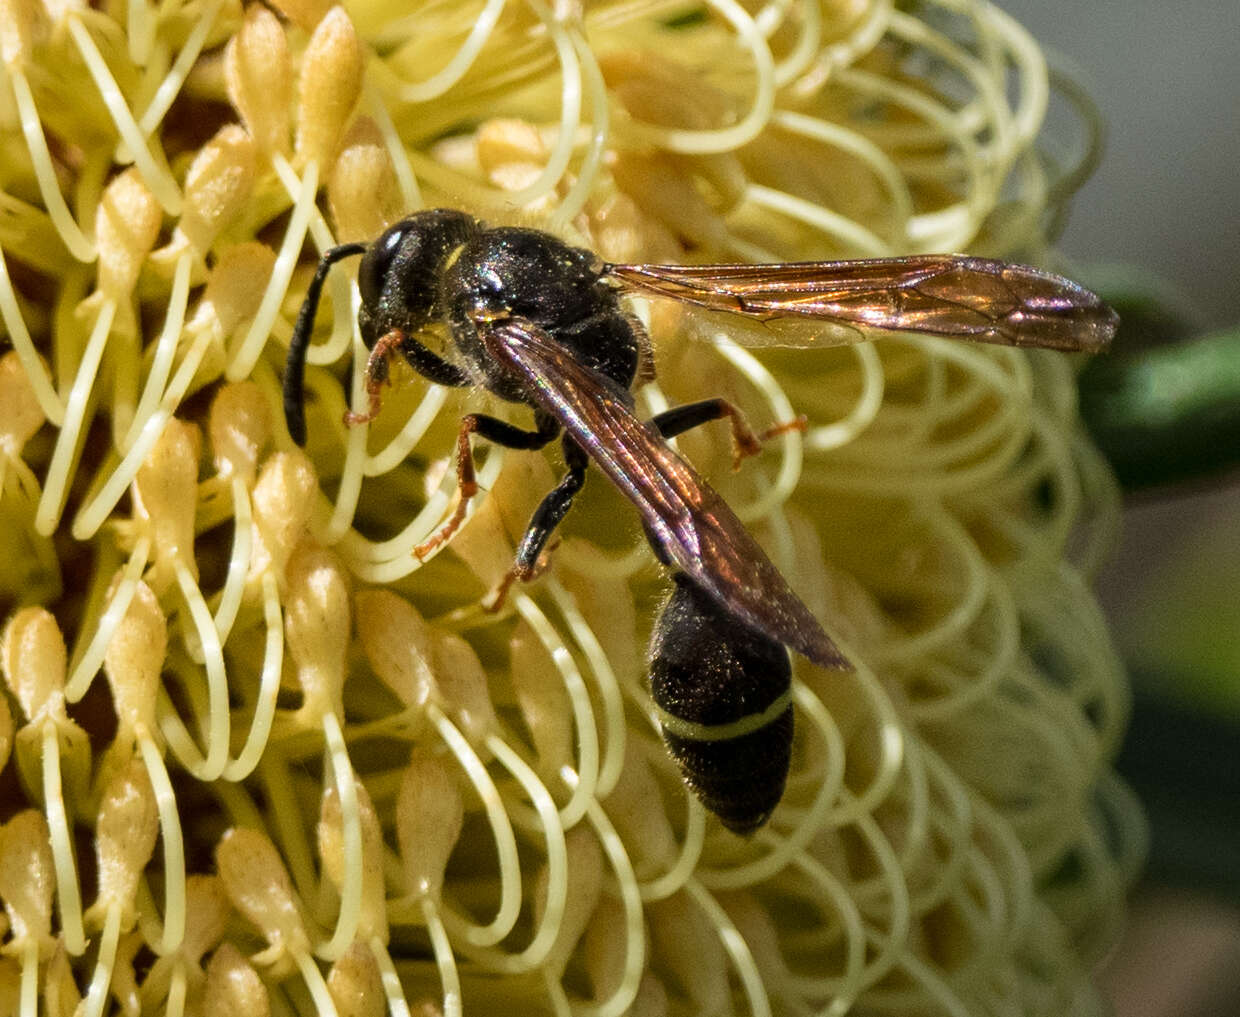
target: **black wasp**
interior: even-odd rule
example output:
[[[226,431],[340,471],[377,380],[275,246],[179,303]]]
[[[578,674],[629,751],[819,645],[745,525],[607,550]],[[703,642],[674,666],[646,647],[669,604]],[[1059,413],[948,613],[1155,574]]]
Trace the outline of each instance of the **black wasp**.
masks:
[[[824,667],[847,670],[848,662],[723,500],[664,440],[709,421],[729,417],[739,451],[751,452],[758,443],[733,405],[719,398],[672,408],[645,422],[636,417],[631,388],[650,360],[644,328],[620,303],[625,292],[670,298],[698,308],[758,318],[770,324],[773,344],[812,347],[830,330],[856,333],[904,331],[1010,345],[1096,351],[1113,336],[1118,318],[1098,297],[1069,280],[1023,266],[969,257],[936,255],[871,260],[753,265],[614,265],[536,229],[487,226],[461,210],[438,209],[419,212],[395,224],[372,243],[339,245],[323,254],[294,328],[284,379],[284,408],[290,436],[300,445],[305,439],[303,378],[306,352],[324,280],[334,261],[361,254],[359,327],[371,353],[365,370],[370,412],[346,418],[353,424],[375,416],[391,356],[399,354],[418,372],[439,385],[477,386],[534,410],[531,430],[476,412],[463,417],[456,449],[460,500],[452,516],[415,553],[422,557],[458,529],[476,489],[470,434],[513,449],[539,449],[560,435],[567,473],[537,508],[517,551],[510,579],[527,580],[536,573],[541,554],[583,483],[591,459],[637,507],[655,555],[674,571],[675,589],[660,613],[651,646],[651,683],[669,749],[702,802],[735,832],[750,832],[765,822],[781,797],[790,762],[792,723],[788,647]],[[435,323],[446,327],[455,349],[445,360],[418,340],[419,332]],[[805,328],[785,327],[799,317]]]

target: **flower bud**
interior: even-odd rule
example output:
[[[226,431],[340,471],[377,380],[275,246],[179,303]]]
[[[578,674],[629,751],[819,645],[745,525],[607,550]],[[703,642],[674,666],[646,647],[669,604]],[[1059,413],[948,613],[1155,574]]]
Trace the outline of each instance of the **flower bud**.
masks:
[[[478,744],[497,728],[498,722],[490,695],[486,672],[473,649],[467,641],[453,633],[440,633],[434,642],[436,683],[442,695],[444,705],[471,743]]]
[[[18,456],[28,441],[43,425],[45,417],[29,378],[16,352],[11,350],[0,357],[0,451],[9,456]]]
[[[286,150],[288,143],[292,71],[284,30],[274,15],[261,4],[253,3],[248,8],[241,28],[228,43],[225,53],[225,80],[229,97],[260,151],[268,155]]]
[[[206,971],[206,982],[203,992],[203,1017],[269,1017],[270,1003],[267,988],[258,974],[242,953],[231,942],[224,942],[214,953]]]
[[[291,881],[275,846],[265,834],[253,829],[240,827],[228,830],[218,843],[215,851],[217,868],[229,898],[235,909],[257,927],[269,943],[290,952],[307,952],[310,946]]]
[[[258,310],[274,269],[276,255],[266,244],[254,242],[235,245],[225,250],[216,263],[208,279],[206,289],[194,315],[193,326],[211,327],[210,317],[215,317],[222,339],[231,336],[238,326],[252,317]]]
[[[727,956],[714,925],[683,890],[665,899],[647,905],[648,925],[651,935],[650,953],[660,958],[661,965],[682,987],[698,1013],[723,1013],[729,1010],[728,967]]]
[[[396,827],[406,879],[406,891],[438,900],[441,893],[445,869],[463,825],[464,807],[460,791],[452,769],[441,759],[423,752],[415,752],[404,774],[396,802]]]
[[[49,944],[53,895],[55,887],[55,873],[49,841],[49,829],[42,813],[32,808],[18,813],[0,828],[0,896],[8,916],[12,943],[26,943],[32,938],[42,947]]]
[[[51,29],[45,8],[35,0],[0,0],[0,58],[6,67],[14,67],[29,59],[32,46],[46,38]]]
[[[362,901],[357,936],[366,942],[377,936],[383,942],[387,942],[386,892],[383,864],[384,845],[378,818],[369,795],[359,780],[355,784],[362,838]],[[333,783],[324,788],[317,832],[319,854],[324,872],[339,891],[345,883],[345,864],[343,822],[339,792]]]
[[[382,976],[375,958],[368,945],[360,941],[353,943],[333,965],[327,980],[328,988],[336,1007],[338,1017],[383,1017],[387,1010],[387,1002],[382,983]]]
[[[515,631],[510,643],[511,679],[519,706],[533,742],[537,758],[536,770],[544,780],[559,785],[558,777],[563,768],[575,766],[572,710],[564,685],[546,648],[527,625],[521,624]]]
[[[345,128],[360,96],[364,67],[364,53],[351,20],[342,7],[336,6],[329,11],[314,30],[303,57],[299,80],[300,91],[295,151],[301,164],[313,160],[326,167],[333,161]]]
[[[64,688],[67,664],[67,653],[63,637],[55,618],[42,607],[27,607],[14,615],[5,628],[0,651],[0,664],[9,687],[29,722],[64,716]]]
[[[347,133],[329,179],[327,189],[329,202],[337,229],[338,242],[371,241],[400,215],[401,197],[390,156],[377,127],[369,118],[359,117]]]
[[[143,728],[149,735],[157,732],[156,707],[162,670],[167,650],[167,625],[163,610],[152,590],[145,582],[139,581],[127,611],[117,628],[105,652],[104,671],[110,686],[120,729],[131,733]]]
[[[633,738],[627,738],[625,746],[624,766],[621,775],[607,801],[607,810],[633,861],[639,878],[645,878],[666,870],[676,860],[677,842],[668,817],[659,786],[641,748]]]
[[[237,124],[227,124],[200,149],[186,173],[182,214],[178,227],[199,254],[205,253],[217,235],[238,213],[249,199],[255,175],[256,148],[253,138]]]
[[[97,907],[108,910],[118,906],[124,910],[123,928],[131,927],[134,920],[134,907],[138,881],[154,849],[159,826],[155,797],[145,768],[140,759],[134,758],[110,782],[101,799],[96,827],[96,852],[99,870]]]
[[[530,186],[543,171],[547,158],[547,152],[538,129],[527,121],[512,119],[496,119],[483,124],[477,132],[476,139],[478,159],[484,171],[492,182],[503,189],[513,191]]]
[[[272,567],[281,577],[294,547],[306,535],[314,498],[318,489],[315,473],[308,457],[298,449],[274,454],[264,464],[253,492],[253,516],[257,530],[251,574],[259,574]]]
[[[249,380],[222,385],[212,402],[208,422],[208,431],[216,472],[223,477],[238,476],[251,487],[256,477],[259,456],[271,437],[271,423],[269,407],[258,385]]]
[[[286,575],[287,588],[284,600],[284,615],[287,644],[306,698],[306,706],[315,713],[330,711],[343,717],[342,692],[351,626],[349,577],[335,552],[305,542],[290,557]]]
[[[231,910],[222,882],[217,876],[196,873],[189,876],[186,881],[186,909],[187,919],[185,933],[179,953],[192,964],[197,965],[205,954],[217,946],[225,933]]]
[[[357,629],[366,655],[374,672],[392,691],[406,708],[422,709],[429,698],[438,693],[434,670],[434,650],[430,628],[415,608],[400,596],[388,590],[374,589],[357,594]]]
[[[96,239],[98,251],[97,290],[107,298],[121,304],[129,300],[143,264],[157,240],[162,220],[162,213],[159,204],[135,168],[130,168],[113,178],[104,191],[96,217]]]
[[[181,560],[196,577],[194,550],[194,522],[197,506],[197,487],[201,439],[198,426],[172,417],[135,477],[134,484],[137,503],[151,524],[155,557],[169,561]]]

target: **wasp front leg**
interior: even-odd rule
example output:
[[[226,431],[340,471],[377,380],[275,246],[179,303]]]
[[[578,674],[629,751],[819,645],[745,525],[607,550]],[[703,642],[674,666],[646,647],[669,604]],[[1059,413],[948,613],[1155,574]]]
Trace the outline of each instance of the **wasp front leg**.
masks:
[[[455,387],[470,385],[471,380],[463,369],[441,358],[401,329],[392,329],[380,337],[371,348],[365,371],[365,388],[368,398],[368,409],[366,413],[348,412],[344,413],[344,422],[351,427],[373,421],[380,411],[382,387],[390,383],[390,366],[392,358],[399,352],[412,368],[421,375],[438,384]]]
[[[370,351],[365,370],[365,388],[368,398],[368,410],[364,413],[349,411],[345,413],[343,418],[346,425],[355,426],[370,422],[378,416],[381,406],[381,388],[390,383],[390,361],[395,352],[402,347],[406,338],[405,333],[395,329],[380,337]]]

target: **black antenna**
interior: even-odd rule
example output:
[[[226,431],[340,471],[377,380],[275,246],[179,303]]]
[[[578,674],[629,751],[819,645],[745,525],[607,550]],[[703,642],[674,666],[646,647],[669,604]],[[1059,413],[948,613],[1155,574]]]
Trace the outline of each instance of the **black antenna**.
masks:
[[[283,381],[283,402],[287,428],[291,438],[299,446],[305,446],[306,430],[304,414],[304,377],[306,356],[323,286],[331,265],[344,258],[364,253],[367,245],[358,243],[337,246],[325,252],[319,262],[296,321],[290,343]]]

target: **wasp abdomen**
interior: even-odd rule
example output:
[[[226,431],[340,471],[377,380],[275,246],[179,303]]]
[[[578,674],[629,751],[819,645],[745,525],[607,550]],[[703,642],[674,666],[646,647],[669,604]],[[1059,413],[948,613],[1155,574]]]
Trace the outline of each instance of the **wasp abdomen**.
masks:
[[[737,620],[682,574],[675,575],[676,588],[662,610],[652,638],[650,676],[652,696],[660,711],[665,743],[682,770],[683,776],[705,806],[734,832],[749,833],[763,824],[781,799],[790,763],[793,728],[789,655],[781,643]]]

